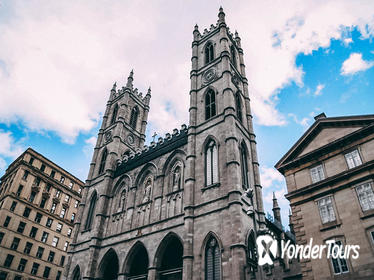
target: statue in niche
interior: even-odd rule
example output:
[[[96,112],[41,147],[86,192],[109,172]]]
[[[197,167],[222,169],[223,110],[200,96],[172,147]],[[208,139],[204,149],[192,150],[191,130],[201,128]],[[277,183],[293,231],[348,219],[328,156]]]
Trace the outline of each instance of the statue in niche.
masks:
[[[145,181],[144,188],[144,195],[142,203],[146,203],[146,202],[150,201],[151,192],[152,188],[152,182],[151,178],[149,178]]]
[[[173,173],[173,177],[172,184],[173,182],[172,189],[174,191],[176,191],[180,189],[181,185],[181,168],[178,164],[174,169]]]
[[[125,209],[126,192],[126,190],[123,190],[121,193],[120,197],[119,206],[118,210],[120,211],[124,211]]]

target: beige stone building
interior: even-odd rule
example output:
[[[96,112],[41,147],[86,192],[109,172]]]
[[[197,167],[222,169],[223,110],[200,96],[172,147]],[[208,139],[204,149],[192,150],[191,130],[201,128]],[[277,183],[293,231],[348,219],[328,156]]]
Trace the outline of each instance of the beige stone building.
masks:
[[[73,227],[81,197],[83,182],[29,147],[25,152],[16,159],[7,169],[5,175],[1,178],[0,193],[0,280],[10,279],[14,280],[27,279],[62,279],[63,270],[67,262],[67,251],[73,237]]]
[[[327,259],[327,249],[324,253],[322,259],[302,260],[302,267],[303,279],[374,279],[374,163],[374,115],[339,117],[326,117],[323,113],[315,117],[315,122],[275,166],[285,176],[288,190],[286,197],[290,200],[292,209],[292,219],[297,243],[302,244],[309,243],[310,238],[313,238],[313,244],[325,244],[331,240],[338,245],[360,245],[359,257],[355,259],[351,253],[349,258],[340,257]]]

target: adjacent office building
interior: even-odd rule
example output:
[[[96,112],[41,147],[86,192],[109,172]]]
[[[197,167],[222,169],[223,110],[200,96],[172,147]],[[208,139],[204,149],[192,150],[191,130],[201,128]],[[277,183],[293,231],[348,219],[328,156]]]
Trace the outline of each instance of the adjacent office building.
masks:
[[[0,193],[0,279],[54,279],[58,280],[62,277],[64,266],[67,261],[67,251],[73,236],[73,227],[81,197],[81,191],[84,184],[80,180],[29,147],[25,152],[16,159],[7,169],[5,175],[1,178]]]

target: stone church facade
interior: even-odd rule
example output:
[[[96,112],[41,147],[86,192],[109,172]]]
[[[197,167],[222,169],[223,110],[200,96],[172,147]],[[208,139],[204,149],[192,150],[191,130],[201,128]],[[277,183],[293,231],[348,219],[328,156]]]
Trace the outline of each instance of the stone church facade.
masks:
[[[232,34],[225,22],[225,15],[221,7],[217,23],[201,34],[196,25],[193,32],[191,82],[189,114],[189,126],[185,125],[144,147],[148,113],[150,109],[151,89],[143,96],[134,86],[134,73],[130,73],[126,85],[118,89],[116,83],[112,88],[97,140],[78,216],[75,225],[74,241],[71,245],[69,260],[64,277],[68,279],[262,279],[262,270],[257,268],[255,244],[257,232],[265,230],[266,224],[263,207],[255,138],[241,40],[238,33]]]

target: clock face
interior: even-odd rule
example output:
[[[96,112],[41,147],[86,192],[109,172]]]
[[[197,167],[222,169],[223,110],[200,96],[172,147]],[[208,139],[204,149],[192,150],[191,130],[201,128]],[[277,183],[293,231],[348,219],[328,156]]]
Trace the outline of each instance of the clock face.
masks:
[[[129,134],[131,135],[128,135],[127,140],[130,145],[133,145],[134,143],[134,139],[133,135]]]
[[[208,69],[203,75],[203,79],[204,77],[205,82],[208,82],[206,83],[213,81],[216,77],[216,70],[215,68],[212,68]]]

